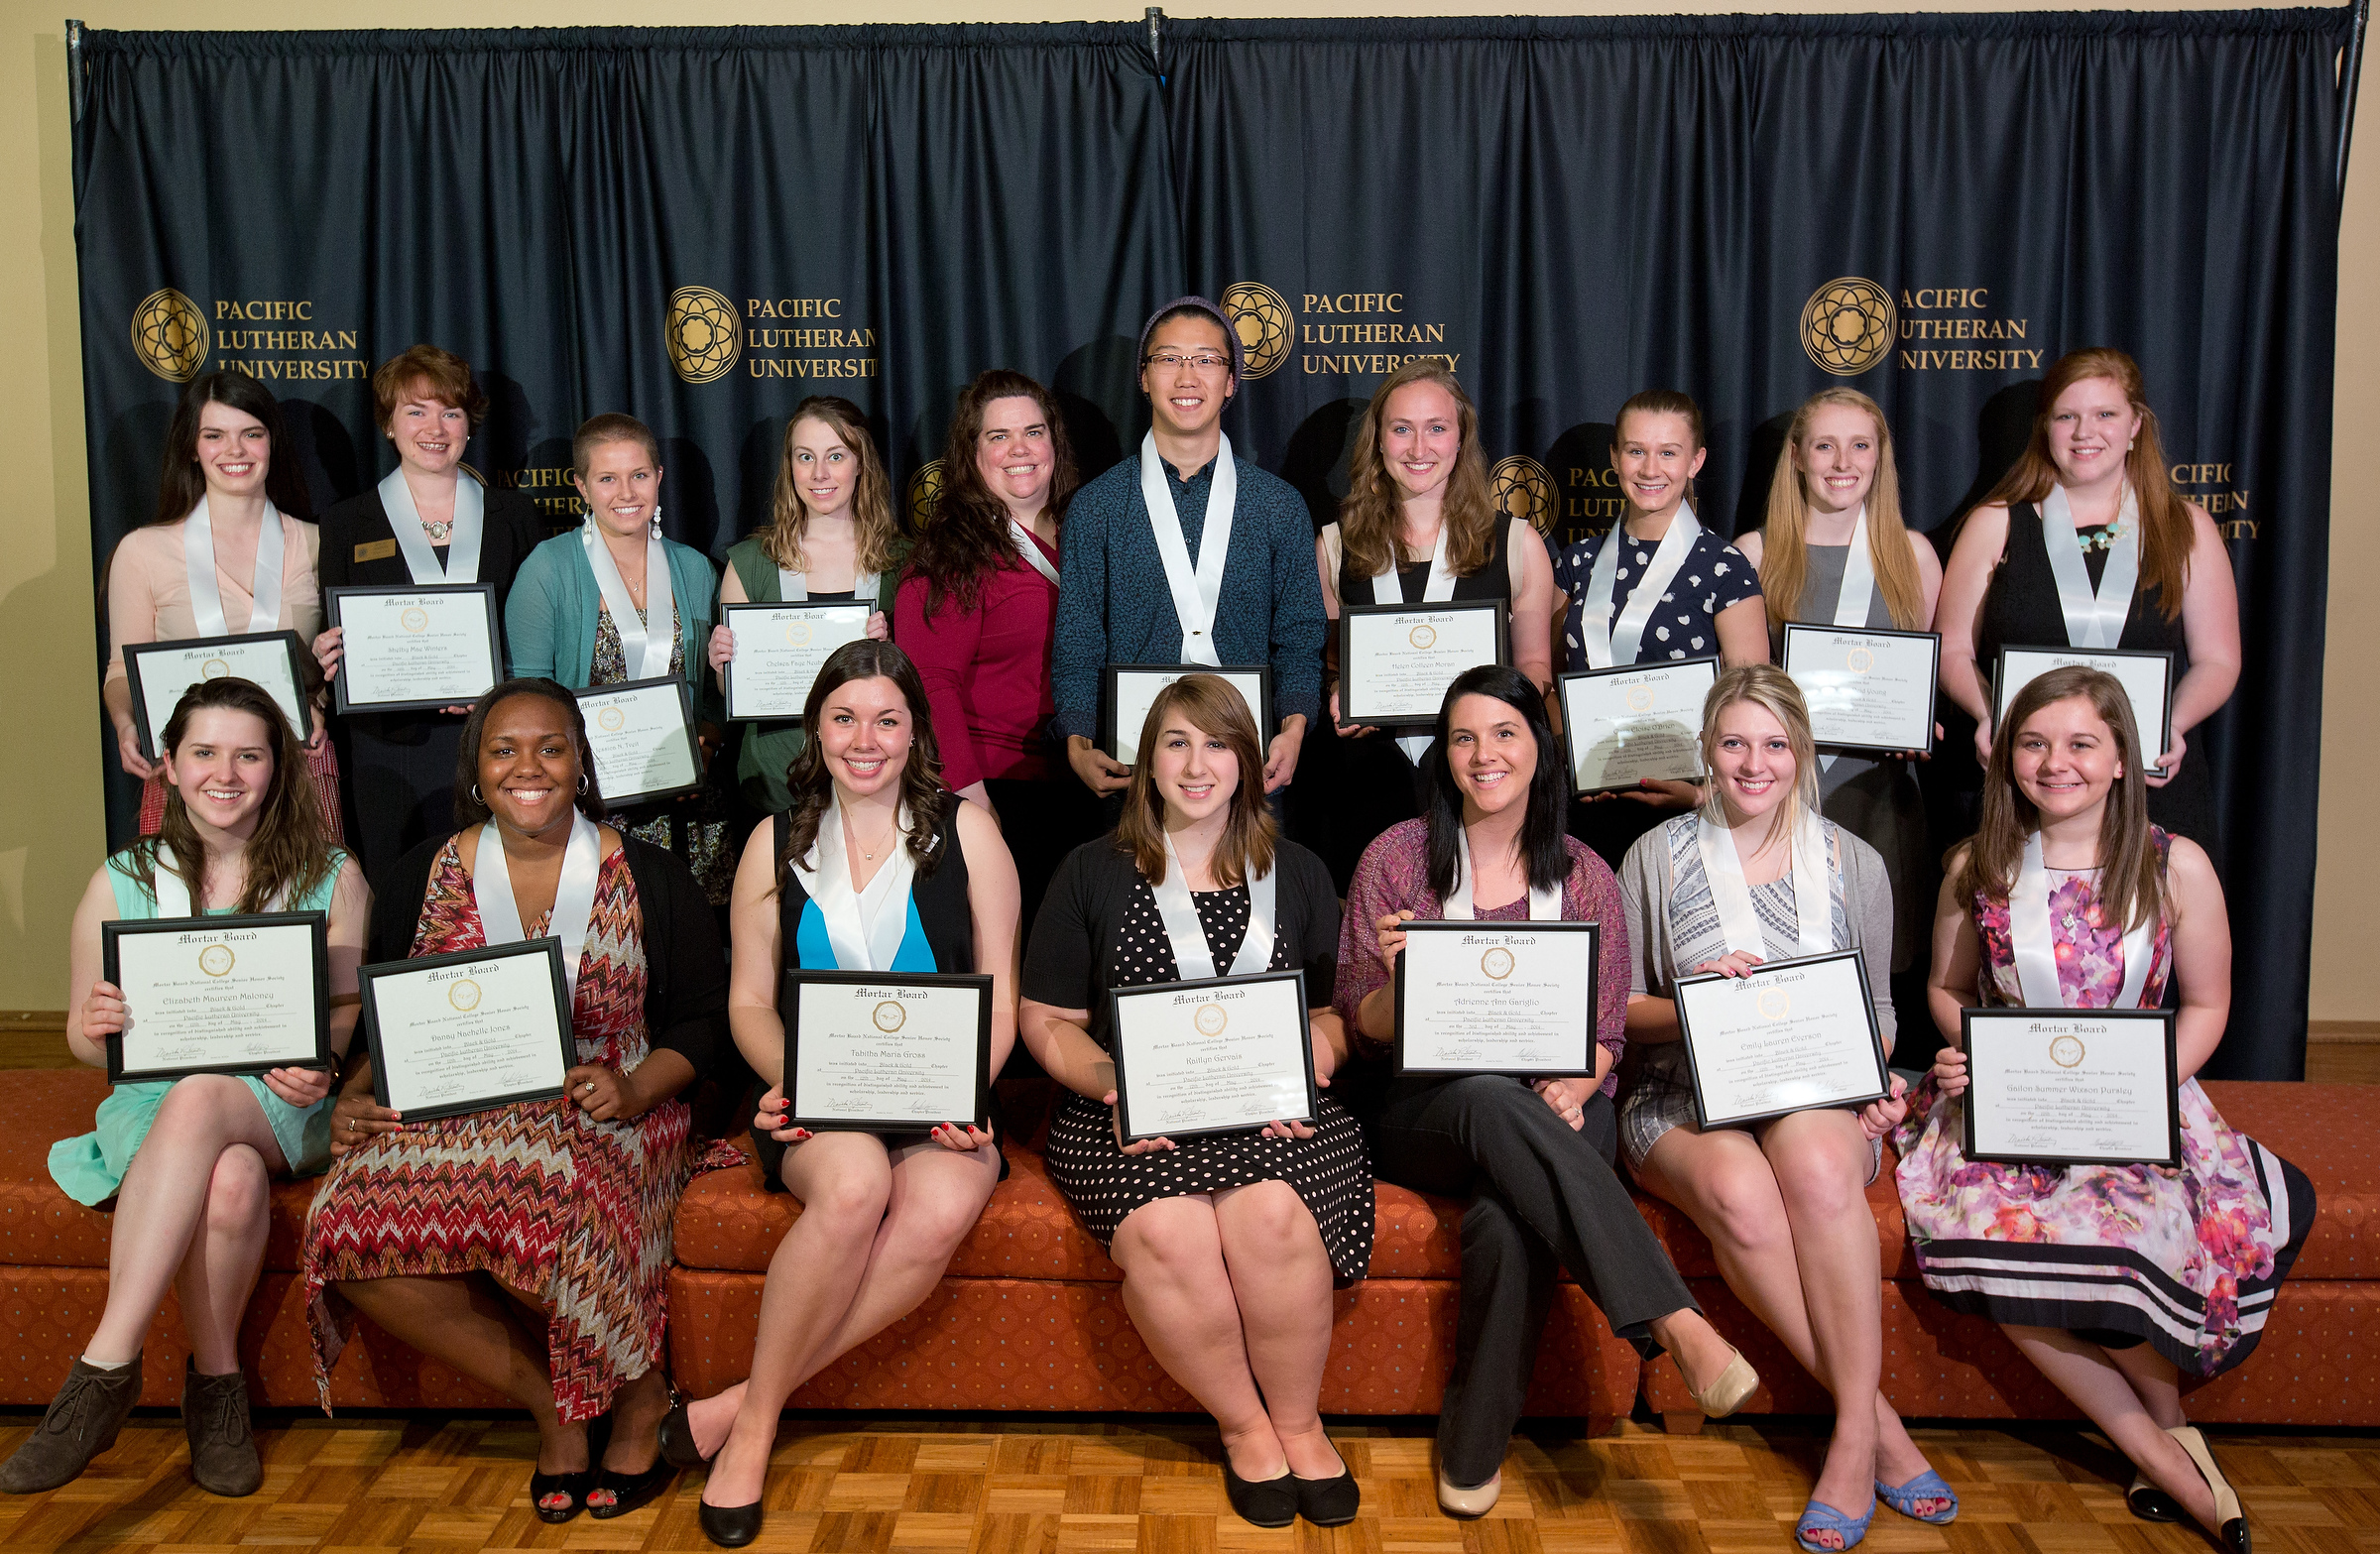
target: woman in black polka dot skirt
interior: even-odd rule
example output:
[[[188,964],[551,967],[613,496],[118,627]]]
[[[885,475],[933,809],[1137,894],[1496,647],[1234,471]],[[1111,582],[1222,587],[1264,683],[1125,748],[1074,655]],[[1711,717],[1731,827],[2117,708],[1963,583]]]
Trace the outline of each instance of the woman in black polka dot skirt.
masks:
[[[1149,710],[1117,834],[1074,851],[1053,878],[1034,927],[1022,983],[1021,1034],[1041,1066],[1072,1092],[1049,1125],[1047,1167],[1079,1219],[1123,1266],[1126,1309],[1153,1355],[1219,1421],[1226,1453],[1226,1490],[1237,1512],[1257,1525],[1344,1524],[1357,1514],[1358,1489],[1324,1433],[1317,1402],[1332,1332],[1332,1285],[1363,1276],[1373,1237],[1373,1184],[1357,1122],[1326,1093],[1313,1119],[1280,1119],[1259,1129],[1124,1144],[1116,1123],[1105,993],[1114,988],[1303,969],[1317,1077],[1324,1085],[1346,1055],[1346,1035],[1331,1006],[1340,913],[1328,870],[1309,852],[1278,838],[1261,791],[1262,751],[1243,697],[1218,676],[1191,674],[1163,690]]]

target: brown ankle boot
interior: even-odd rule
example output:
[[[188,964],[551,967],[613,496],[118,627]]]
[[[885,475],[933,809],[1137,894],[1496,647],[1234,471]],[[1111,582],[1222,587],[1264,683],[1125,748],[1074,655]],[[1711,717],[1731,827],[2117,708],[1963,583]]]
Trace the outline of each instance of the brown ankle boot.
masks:
[[[118,1369],[103,1371],[75,1358],[66,1379],[32,1435],[0,1469],[0,1492],[22,1494],[49,1491],[68,1483],[80,1475],[92,1457],[109,1449],[142,1390],[142,1363],[139,1356]]]
[[[187,1362],[181,1404],[194,1481],[202,1488],[218,1495],[237,1497],[253,1494],[262,1483],[261,1462],[252,1432],[249,1406],[242,1374],[211,1375],[195,1372],[194,1360]]]

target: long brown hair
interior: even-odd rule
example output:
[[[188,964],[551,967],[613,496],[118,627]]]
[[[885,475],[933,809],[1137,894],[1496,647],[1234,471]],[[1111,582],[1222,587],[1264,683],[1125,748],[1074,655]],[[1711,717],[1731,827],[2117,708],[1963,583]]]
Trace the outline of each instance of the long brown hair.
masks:
[[[1194,728],[1223,740],[1238,765],[1238,778],[1226,827],[1209,860],[1210,871],[1219,887],[1231,890],[1252,875],[1267,876],[1274,865],[1276,826],[1263,794],[1263,754],[1253,720],[1240,691],[1218,675],[1193,673],[1176,680],[1157,693],[1142,724],[1138,756],[1115,833],[1118,850],[1130,856],[1142,877],[1153,884],[1165,878],[1164,801],[1153,780],[1153,755],[1168,715],[1176,713]]]
[[[198,376],[183,390],[169,427],[162,454],[158,504],[147,525],[172,524],[185,518],[206,494],[205,477],[197,462],[197,443],[203,407],[210,403],[222,404],[263,423],[268,435],[266,497],[283,514],[303,519],[310,513],[310,501],[288,439],[285,419],[272,393],[244,370],[229,368]]]
[[[1386,378],[1376,390],[1359,425],[1350,458],[1349,492],[1341,504],[1338,520],[1345,562],[1354,575],[1369,578],[1404,560],[1399,537],[1401,492],[1386,468],[1379,432],[1390,395],[1409,384],[1436,383],[1457,403],[1460,447],[1444,495],[1441,518],[1446,528],[1449,568],[1459,577],[1478,573],[1492,553],[1495,527],[1503,519],[1491,500],[1475,406],[1443,356],[1418,357]]]
[[[600,791],[597,770],[586,731],[583,712],[574,693],[553,679],[542,677],[518,677],[502,681],[481,695],[466,718],[459,745],[451,813],[457,832],[479,826],[491,818],[492,812],[480,794],[479,754],[487,721],[499,704],[519,696],[536,696],[560,706],[567,720],[578,771],[574,806],[590,820],[601,822],[608,817],[608,807]]]
[[[860,474],[849,506],[856,528],[857,571],[882,574],[892,568],[892,543],[896,533],[889,475],[868,429],[864,412],[854,403],[839,396],[813,396],[803,399],[786,421],[780,444],[780,461],[774,488],[771,526],[762,533],[763,550],[778,567],[801,572],[808,569],[801,544],[810,516],[793,471],[794,433],[802,419],[815,419],[828,425],[860,461]]]
[[[2013,745],[2024,724],[2043,708],[2072,697],[2086,697],[2115,740],[2122,773],[2110,788],[2103,811],[2099,848],[2101,871],[2095,894],[2113,921],[2127,929],[2154,918],[2162,907],[2161,872],[2148,821],[2143,758],[2128,694],[2112,675],[2082,666],[2068,666],[2045,672],[2020,689],[1996,731],[1984,778],[1978,827],[1955,873],[1955,895],[1969,903],[1977,896],[2003,901],[2013,888],[2027,839],[2041,825],[2038,809],[2020,790],[2013,777]]]
[[[850,681],[880,676],[892,680],[906,702],[912,721],[912,740],[900,777],[900,801],[909,810],[910,828],[906,845],[919,876],[931,875],[945,854],[936,837],[957,799],[943,780],[928,699],[921,677],[909,657],[894,643],[862,638],[837,649],[823,664],[804,703],[803,728],[812,732],[788,767],[785,779],[793,797],[792,808],[777,829],[775,889],[780,895],[791,878],[793,865],[810,851],[833,793],[833,778],[826,767],[821,743],[815,735],[828,694]]]
[[[1019,562],[1008,529],[1009,509],[987,486],[977,462],[986,410],[999,399],[1031,399],[1046,426],[1053,458],[1052,479],[1044,510],[1060,522],[1081,480],[1054,397],[1034,379],[1005,368],[981,373],[959,396],[942,456],[943,486],[931,522],[925,525],[908,557],[907,572],[925,581],[928,619],[947,600],[963,613],[977,610],[985,582],[997,571]]]
[[[1704,419],[1698,404],[1689,396],[1676,390],[1657,389],[1638,392],[1623,403],[1612,423],[1612,457],[1615,464],[1618,443],[1624,439],[1625,421],[1634,414],[1677,415],[1687,421],[1694,448],[1699,451],[1707,445]],[[1685,478],[1685,504],[1691,508],[1700,506],[1694,477]],[[1633,505],[1623,498],[1623,507]]]
[[[2140,581],[2157,589],[2161,613],[2169,622],[2180,616],[2195,534],[2189,506],[2172,484],[2155,413],[2147,403],[2144,379],[2130,355],[2111,347],[2090,347],[2067,353],[2054,364],[2041,384],[2032,430],[2025,451],[1978,505],[2040,504],[2058,483],[2060,473],[2049,448],[2051,418],[2058,398],[2077,383],[2100,377],[2117,384],[2142,421],[2126,460],[2126,478],[2137,499],[2142,529],[2139,567]]]
[[[1822,390],[1804,402],[1793,418],[1773,473],[1762,529],[1763,546],[1759,576],[1772,630],[1796,618],[1808,572],[1807,525],[1809,508],[1805,484],[1794,460],[1819,410],[1838,405],[1867,414],[1875,426],[1879,454],[1866,505],[1868,549],[1875,579],[1896,628],[1915,631],[1927,626],[1923,587],[1902,515],[1892,437],[1879,406],[1857,390],[1842,387]]]
[[[264,726],[275,766],[255,830],[243,851],[247,879],[235,911],[245,914],[266,911],[277,897],[293,904],[316,891],[337,869],[301,745],[278,702],[256,683],[236,676],[199,681],[183,693],[163,731],[162,747],[169,756],[180,749],[194,713],[219,709],[255,716]],[[166,784],[164,816],[158,834],[135,841],[125,849],[133,877],[156,881],[161,843],[172,851],[175,874],[184,882],[194,911],[204,912],[207,852],[177,785]]]
[[[1771,811],[1763,846],[1789,834],[1801,810],[1816,816],[1820,813],[1820,764],[1811,729],[1806,700],[1798,684],[1779,667],[1762,662],[1726,668],[1706,696],[1700,740],[1706,770],[1715,773],[1720,717],[1728,706],[1747,701],[1764,709],[1785,729],[1795,765],[1792,802],[1777,804]],[[1721,782],[1709,781],[1699,813],[1713,825],[1725,829],[1728,826]]]

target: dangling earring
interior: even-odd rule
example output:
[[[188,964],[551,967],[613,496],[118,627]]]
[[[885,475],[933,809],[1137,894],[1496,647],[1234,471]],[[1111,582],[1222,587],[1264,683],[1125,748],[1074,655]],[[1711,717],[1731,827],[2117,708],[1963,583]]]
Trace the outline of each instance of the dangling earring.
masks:
[[[474,802],[486,807],[485,801],[482,795],[480,784],[475,782],[470,788],[471,796]]]
[[[577,778],[576,791],[582,797],[587,793],[589,784],[587,776],[582,772]]]
[[[656,538],[660,538],[662,533],[661,522],[661,511],[656,503],[652,516],[650,526],[650,537]]]

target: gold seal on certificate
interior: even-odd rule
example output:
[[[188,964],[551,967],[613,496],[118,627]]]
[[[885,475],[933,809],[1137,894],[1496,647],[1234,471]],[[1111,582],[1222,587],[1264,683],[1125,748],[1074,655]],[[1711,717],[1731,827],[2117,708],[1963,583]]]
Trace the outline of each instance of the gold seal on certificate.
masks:
[[[1566,673],[1559,680],[1565,739],[1575,792],[1586,794],[1634,788],[1644,779],[1696,780],[1705,776],[1700,743],[1704,702],[1718,675],[1720,659],[1708,657]]]
[[[1104,668],[1097,747],[1128,768],[1136,764],[1138,742],[1150,706],[1163,688],[1187,674],[1206,673],[1218,676],[1238,689],[1248,704],[1257,730],[1259,749],[1267,745],[1276,721],[1273,713],[1270,669],[1264,665],[1109,665]]]
[[[102,923],[102,977],[122,989],[127,1015],[125,1030],[107,1041],[109,1079],[115,1083],[172,1079],[195,1073],[261,1073],[277,1067],[327,1067],[331,1060],[327,999],[326,917],[319,911],[110,921]]]
[[[783,1093],[788,1104],[788,1126],[815,1131],[927,1131],[942,1125],[989,1127],[993,980],[990,976],[793,970],[785,972],[779,1006],[784,1029]]]
[[[1783,629],[1782,666],[1804,695],[1816,744],[1835,749],[1890,754],[1932,751],[1940,639],[1938,634],[1787,623]]]
[[[1501,599],[1415,604],[1350,605],[1343,608],[1339,630],[1340,721],[1346,725],[1418,728],[1435,724],[1447,688],[1462,672],[1479,665],[1507,661],[1507,604]]]
[[[343,654],[332,681],[337,711],[379,713],[429,710],[471,702],[503,677],[495,585],[476,582],[396,587],[334,587],[324,592],[328,624],[343,629]]]
[[[1962,1011],[1962,1044],[1968,1057],[1969,1086],[1964,1098],[1964,1151],[1971,1160],[2010,1164],[2142,1164],[2170,1167],[2180,1164],[2180,1126],[2175,1012],[2164,1010],[2093,1010],[1995,1008]]]
[[[1313,1121],[1318,1105],[1303,971],[1295,971],[1116,989],[1109,996],[1108,1028],[1116,1074],[1118,1120],[1126,1140],[1250,1130],[1275,1121]]]
[[[731,721],[799,721],[822,664],[838,648],[864,637],[877,603],[872,600],[815,602],[722,603],[722,622],[735,636],[735,655],[725,668],[726,714]]]
[[[302,741],[312,732],[304,695],[306,649],[294,631],[275,631],[211,638],[125,645],[124,658],[143,755],[155,761],[163,751],[163,732],[181,696],[194,685],[216,678],[235,677],[250,680],[272,696]]]
[[[2004,718],[2017,693],[2033,679],[2058,667],[2080,666],[2100,670],[2116,678],[2127,692],[2140,740],[2158,756],[2171,749],[2175,654],[2162,650],[2082,650],[2060,648],[2002,647],[1995,669],[1994,723]],[[2162,767],[2145,767],[2146,776],[2164,777]]]
[[[1405,946],[1396,959],[1394,995],[1394,1055],[1398,1073],[1496,1073],[1528,1078],[1589,1076],[1596,1072],[1601,924],[1565,921],[1492,922],[1426,919],[1407,922]]]
[[[1705,1129],[1759,1121],[1813,1108],[1862,1106],[1889,1094],[1889,1077],[1861,951],[1849,950],[1768,963],[1735,978],[1713,974],[1679,980],[1673,994],[1693,1081],[1698,1120]]]
[[[363,1023],[372,1061],[375,1099],[411,1123],[563,1096],[565,1071],[577,1061],[558,938],[545,937],[482,949],[361,967],[359,974]]]
[[[576,692],[594,759],[598,788],[608,805],[618,806],[665,797],[697,789],[703,780],[700,751],[691,722],[687,687],[674,676],[581,689]]]

